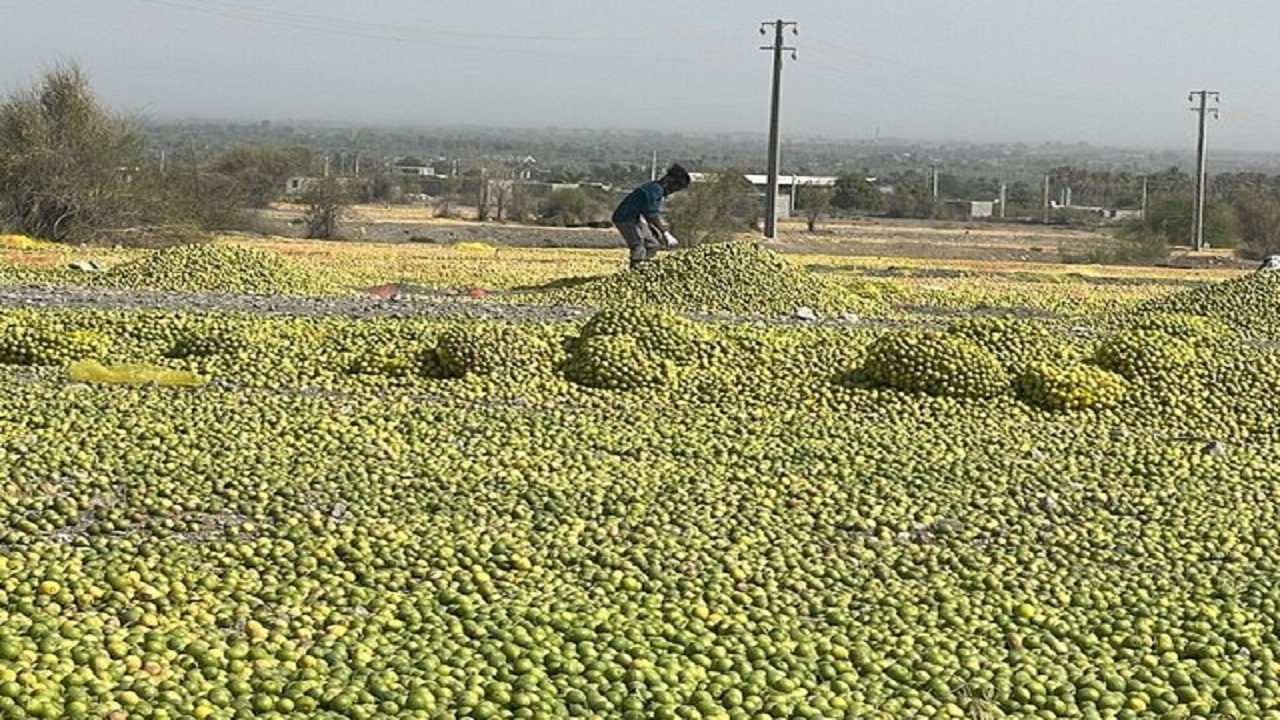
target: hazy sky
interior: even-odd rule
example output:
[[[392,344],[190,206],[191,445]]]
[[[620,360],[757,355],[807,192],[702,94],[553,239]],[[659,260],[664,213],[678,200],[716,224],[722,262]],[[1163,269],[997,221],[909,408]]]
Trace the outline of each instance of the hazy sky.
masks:
[[[1061,142],[1194,148],[1196,115],[1189,111],[1188,91],[1207,89],[1221,92],[1221,119],[1210,122],[1210,147],[1280,152],[1280,0],[640,0],[543,0],[0,0],[0,93],[28,88],[59,61],[76,61],[87,72],[101,100],[113,108],[159,120],[182,118],[330,120],[423,125],[474,124],[498,127],[618,128],[725,132],[766,130],[771,59],[757,30],[761,20],[798,20],[800,35],[786,37],[800,54],[783,69],[783,135],[867,138],[874,136],[935,140]]]

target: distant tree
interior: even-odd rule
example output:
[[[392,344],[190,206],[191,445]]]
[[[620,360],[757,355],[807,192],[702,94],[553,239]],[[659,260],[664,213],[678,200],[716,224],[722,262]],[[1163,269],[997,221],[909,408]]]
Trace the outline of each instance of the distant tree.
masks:
[[[707,173],[707,179],[692,185],[686,190],[672,197],[667,215],[675,234],[690,245],[727,239],[736,233],[748,229],[760,215],[762,208],[757,193],[741,172],[735,171]]]
[[[1120,237],[1157,237],[1169,245],[1188,244],[1190,240],[1192,220],[1193,205],[1191,196],[1165,196],[1150,202],[1144,218],[1127,221],[1120,229]],[[1233,239],[1229,219],[1223,207],[1215,203],[1205,205],[1204,226],[1204,239],[1211,245],[1226,245]]]
[[[512,185],[513,181],[507,178],[501,178],[487,180],[485,194],[485,214],[482,220],[491,217],[496,221],[501,222],[506,219],[511,197]]]
[[[618,185],[632,186],[649,179],[650,169],[647,165],[643,166],[636,164],[627,164],[614,162],[607,164],[599,163],[591,165],[587,176],[603,183]]]
[[[884,196],[877,187],[863,176],[848,173],[838,176],[834,186],[830,205],[848,211],[853,211],[865,214],[873,214],[884,210],[886,204]]]
[[[599,220],[607,215],[608,210],[605,201],[595,193],[581,187],[557,189],[551,192],[539,205],[538,216],[542,222],[565,226],[582,225]]]
[[[1008,204],[1005,215],[1011,217],[1023,213],[1030,212],[1032,208],[1040,208],[1041,198],[1033,184],[1027,181],[1018,180],[1006,184],[1006,199]]]
[[[1053,168],[1049,172],[1051,186],[1059,195],[1058,199],[1065,199],[1069,196],[1070,204],[1075,205],[1083,204],[1087,191],[1089,174],[1087,170],[1071,166],[1062,166]]]
[[[1280,193],[1280,177],[1267,175],[1259,172],[1238,172],[1234,173],[1222,173],[1208,177],[1207,194],[1211,197],[1233,199],[1240,197],[1259,194],[1264,195]]]
[[[1084,262],[1104,264],[1117,264],[1148,263],[1167,258],[1169,254],[1169,245],[1164,236],[1146,226],[1136,225],[1123,228],[1117,235],[1108,242],[1099,244],[1080,257],[1064,251],[1064,259],[1068,262]]]
[[[105,239],[120,243],[141,244],[187,239],[193,230],[238,226],[236,192],[227,178],[202,168],[194,153],[179,167],[165,173],[145,162],[143,136],[129,120],[109,113],[98,104],[82,71],[73,64],[50,71],[36,88],[9,96],[0,107],[0,221],[27,235],[61,241]]]
[[[36,89],[11,95],[0,107],[0,201],[6,221],[15,229],[31,236],[54,240],[83,238],[105,228],[137,224],[141,209],[133,181],[142,173],[142,138],[129,122],[104,110],[95,100],[83,73],[74,64],[51,71]]]
[[[1190,175],[1174,165],[1160,172],[1147,174],[1148,191],[1150,195],[1163,195],[1190,194],[1194,188],[1194,184]]]
[[[339,222],[349,210],[354,200],[354,194],[339,178],[330,176],[318,180],[309,185],[302,195],[301,200],[306,207],[303,217],[306,228],[306,237],[316,239],[330,239],[336,237]]]
[[[363,186],[364,192],[363,200],[367,202],[386,203],[401,203],[405,201],[405,194],[403,186],[398,177],[386,172],[379,171],[373,174]]]
[[[520,180],[512,180],[509,184],[507,210],[505,218],[498,218],[519,222],[526,222],[531,219],[533,205],[528,185]]]
[[[1275,254],[1280,254],[1280,198],[1274,193],[1266,193],[1255,190],[1241,192],[1233,199],[1232,210],[1239,239],[1236,252],[1240,257],[1256,260]]]
[[[512,164],[509,158],[484,158],[481,162],[475,182],[477,213],[478,219],[482,221],[493,219],[500,222],[509,219],[513,214],[518,215],[527,210],[527,198],[520,195],[523,189],[516,187],[517,168]]]
[[[262,208],[277,200],[283,195],[285,182],[292,175],[303,173],[310,164],[310,153],[304,149],[291,149],[239,146],[216,158],[209,166],[210,171],[224,176],[231,180],[239,190],[244,204],[250,207]]]
[[[886,215],[896,218],[929,218],[936,217],[938,213],[938,204],[929,191],[923,184],[914,182],[903,182],[894,185],[894,191],[889,197],[887,202]]]
[[[814,232],[818,221],[826,212],[831,205],[835,190],[831,188],[813,185],[804,185],[799,187],[797,198],[799,207],[804,211],[808,232]]]
[[[488,220],[491,212],[490,181],[484,168],[480,168],[469,175],[468,184],[474,192],[477,212],[477,219],[482,222]]]
[[[456,176],[449,176],[442,179],[439,194],[435,200],[435,214],[440,217],[453,217],[455,213],[455,207],[459,201],[459,196],[463,188],[463,179]]]

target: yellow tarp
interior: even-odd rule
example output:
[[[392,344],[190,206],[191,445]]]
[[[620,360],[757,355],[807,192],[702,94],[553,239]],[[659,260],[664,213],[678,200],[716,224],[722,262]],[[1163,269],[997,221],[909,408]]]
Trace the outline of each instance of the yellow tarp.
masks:
[[[78,382],[137,385],[155,385],[165,387],[195,387],[205,384],[207,380],[194,373],[141,364],[126,364],[107,366],[92,360],[83,360],[72,363],[67,370],[69,379]]]
[[[53,243],[17,234],[0,234],[0,248],[17,249],[39,249],[51,247]]]
[[[485,242],[459,242],[451,246],[453,250],[464,253],[482,255],[492,255],[496,253],[496,248],[486,243]]]

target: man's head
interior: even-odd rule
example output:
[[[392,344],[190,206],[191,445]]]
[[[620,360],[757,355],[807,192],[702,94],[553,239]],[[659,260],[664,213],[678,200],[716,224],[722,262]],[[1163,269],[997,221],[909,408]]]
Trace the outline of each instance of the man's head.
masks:
[[[691,177],[685,168],[678,164],[672,164],[660,180],[668,195],[669,194],[680,191],[687,188],[691,181]]]

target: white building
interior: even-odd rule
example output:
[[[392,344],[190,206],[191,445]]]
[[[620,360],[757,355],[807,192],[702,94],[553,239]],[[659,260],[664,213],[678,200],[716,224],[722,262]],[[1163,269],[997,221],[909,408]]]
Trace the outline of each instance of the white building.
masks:
[[[794,217],[796,209],[796,198],[799,188],[806,186],[825,187],[833,187],[838,179],[834,176],[823,176],[801,175],[779,175],[777,201],[775,212],[778,217]],[[744,174],[744,178],[763,195],[767,195],[768,183],[768,174]],[[693,182],[705,181],[709,176],[704,173],[689,173]]]

